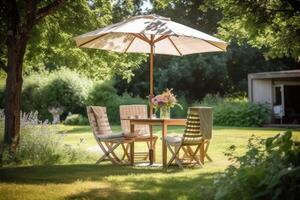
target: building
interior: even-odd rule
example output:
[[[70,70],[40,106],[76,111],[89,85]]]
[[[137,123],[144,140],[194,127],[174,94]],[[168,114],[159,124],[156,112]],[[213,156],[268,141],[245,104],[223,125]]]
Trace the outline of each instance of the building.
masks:
[[[265,103],[269,105],[272,111],[270,117],[270,122],[274,123],[293,124],[300,124],[300,70],[292,70],[288,71],[284,71],[268,72],[248,74],[248,96],[250,102],[259,103]]]

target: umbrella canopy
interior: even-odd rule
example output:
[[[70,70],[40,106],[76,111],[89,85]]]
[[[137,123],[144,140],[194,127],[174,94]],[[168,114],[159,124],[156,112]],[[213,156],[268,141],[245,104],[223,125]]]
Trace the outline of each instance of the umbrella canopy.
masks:
[[[127,52],[142,53],[151,53],[151,45],[148,43],[155,43],[155,54],[163,54],[179,56],[197,53],[207,52],[226,51],[227,43],[219,39],[186,26],[172,21],[168,18],[163,17],[156,15],[143,15],[132,17],[122,22],[115,24],[89,32],[74,38],[78,47],[92,48],[108,50],[125,53]]]
[[[125,53],[131,52],[136,53],[150,53],[150,100],[153,96],[153,54],[163,54],[179,56],[190,54],[208,52],[226,51],[227,43],[219,39],[194,29],[172,21],[168,18],[156,15],[141,15],[132,17],[122,22],[110,25],[82,35],[75,37],[76,45],[83,48],[90,48],[101,49]],[[152,113],[152,106],[149,112]]]

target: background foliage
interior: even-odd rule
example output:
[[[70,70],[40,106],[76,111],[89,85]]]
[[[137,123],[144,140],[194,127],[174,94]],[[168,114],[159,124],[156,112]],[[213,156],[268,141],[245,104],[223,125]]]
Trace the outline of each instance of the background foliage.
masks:
[[[120,123],[119,112],[119,106],[121,105],[136,104],[148,104],[148,101],[137,96],[138,97],[133,97],[126,93],[119,95],[118,94],[111,81],[106,81],[108,82],[101,82],[97,83],[90,93],[87,101],[87,105],[93,105],[104,106],[107,108],[107,112],[108,116],[110,122],[114,124],[118,124]]]
[[[213,1],[205,0],[206,5],[199,8],[207,11],[208,8],[220,11],[222,14],[222,18],[219,22],[219,34],[223,36],[227,41],[238,40],[240,44],[247,43],[254,47],[257,47],[269,57],[273,58],[292,57],[296,60],[300,60],[300,37],[299,33],[300,29],[300,2],[296,0],[265,0],[261,1],[251,0],[247,1],[235,0],[223,1],[225,0],[215,0]]]
[[[222,98],[218,95],[207,95],[201,102],[197,102],[193,103],[193,106],[198,106],[200,105],[205,106],[209,106],[213,107],[214,116],[213,117],[214,121],[214,125],[226,126],[255,127],[261,126],[264,123],[268,122],[269,118],[269,114],[270,110],[268,105],[251,103],[244,97],[232,97]]]
[[[111,123],[120,123],[118,110],[120,105],[127,104],[148,104],[147,100],[139,97],[133,97],[126,93],[118,94],[116,90],[113,86],[113,81],[97,81],[93,82],[93,80],[78,72],[65,68],[51,72],[35,73],[25,78],[22,95],[22,110],[25,112],[38,111],[40,119],[45,120],[47,119],[52,120],[52,116],[47,109],[50,107],[62,107],[64,111],[61,119],[64,120],[70,113],[75,114],[68,117],[66,124],[87,124],[86,115],[86,106],[91,105],[106,106],[108,111],[108,115]]]
[[[47,72],[41,73],[35,73],[25,78],[22,95],[22,110],[25,112],[38,111],[40,116],[43,120],[47,119],[51,119],[51,115],[48,111],[48,108],[53,106],[56,107],[61,107],[65,110],[63,116],[66,116],[69,112],[74,113],[85,113],[84,109],[87,98],[89,92],[93,86],[93,82],[85,76],[78,73],[69,69],[63,69],[58,70],[50,72],[52,73]]]
[[[227,23],[223,8],[211,5],[218,4],[218,1],[178,0],[164,0],[160,1],[152,1],[154,6],[152,12],[158,14],[169,17],[175,21],[192,27],[203,32],[214,35],[230,42],[227,53],[205,53],[180,57],[160,55],[155,56],[154,78],[155,82],[155,90],[156,95],[166,88],[173,88],[178,95],[185,95],[190,103],[197,100],[201,100],[207,93],[225,95],[235,93],[247,93],[247,74],[252,73],[266,71],[274,71],[295,69],[299,69],[300,65],[297,58],[293,57],[292,54],[285,54],[281,56],[270,56],[266,60],[266,55],[270,48],[265,47],[262,40],[260,46],[252,44],[250,40],[246,39],[241,42],[242,38],[237,36],[232,32],[238,32],[235,23],[238,23],[238,19],[244,15],[237,13],[240,9],[239,6],[246,6],[235,1],[219,1],[220,3],[224,2],[229,7],[233,2],[234,6],[231,11],[232,16],[228,16],[228,21],[232,18],[237,20],[231,22],[226,36],[221,27],[226,26]],[[139,94],[143,97],[148,96],[149,65],[148,61],[140,65],[139,69],[134,70],[135,75],[129,85],[120,77],[117,78],[116,87],[119,93],[127,92],[131,94]],[[297,47],[299,43],[298,36],[295,38],[293,34],[285,33],[294,43],[292,47]],[[293,33],[300,27],[292,23],[290,28],[293,28]],[[287,48],[284,45],[278,46],[274,43],[275,47],[274,52],[278,48]],[[264,1],[259,1],[255,3],[264,5]],[[243,37],[247,37],[249,32],[244,32]],[[273,26],[271,22],[265,22],[266,25]],[[251,27],[256,30],[256,25],[254,22]],[[283,38],[277,37],[278,40],[282,39],[282,43],[286,42]],[[276,36],[272,33],[269,37]],[[177,13],[185,13],[180,15]],[[236,13],[233,9],[237,10]]]
[[[243,156],[236,156],[235,146],[231,146],[228,150],[226,154],[234,163],[228,167],[223,175],[215,180],[217,191],[215,199],[267,199],[295,199],[299,196],[300,180],[300,146],[292,140],[292,134],[290,131],[283,134],[279,134],[273,137],[267,139],[263,139],[252,136],[248,142],[248,148],[246,152]]]

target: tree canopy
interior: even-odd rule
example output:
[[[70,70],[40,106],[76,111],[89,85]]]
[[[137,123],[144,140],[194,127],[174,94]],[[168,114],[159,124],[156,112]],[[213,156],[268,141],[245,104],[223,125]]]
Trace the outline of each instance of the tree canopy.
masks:
[[[46,69],[50,71],[62,67],[66,67],[83,73],[84,74],[97,79],[105,79],[110,77],[115,74],[121,75],[124,78],[131,78],[133,69],[137,68],[141,62],[145,60],[145,55],[137,54],[120,54],[101,50],[81,49],[76,46],[73,37],[108,25],[117,20],[121,20],[137,12],[139,1],[117,1],[113,3],[109,0],[94,0],[90,1],[82,0],[74,0],[67,3],[55,13],[45,18],[39,23],[33,29],[28,43],[24,60],[24,64],[25,74],[29,74],[32,71],[37,71]],[[5,61],[5,48],[3,45],[1,59]]]
[[[247,93],[247,74],[252,73],[266,71],[270,71],[294,69],[300,66],[294,59],[287,56],[283,58],[270,58],[266,60],[264,53],[270,51],[264,47],[261,49],[252,45],[245,40],[241,42],[242,38],[236,38],[233,33],[233,37],[221,35],[222,31],[218,27],[222,26],[224,16],[223,15],[222,9],[216,9],[204,1],[194,0],[165,0],[161,1],[152,1],[154,6],[152,12],[169,17],[174,21],[193,27],[203,32],[225,38],[230,44],[227,53],[207,53],[180,57],[176,57],[157,55],[155,57],[155,84],[156,94],[168,87],[173,88],[176,93],[188,97],[190,101],[202,99],[208,93],[218,93],[222,95],[232,93]],[[141,69],[134,71],[136,75],[131,83],[127,84],[119,78],[117,78],[116,86],[120,93],[126,91],[133,94],[148,95],[148,63],[141,64]]]
[[[258,48],[265,52],[265,55],[270,58],[292,57],[296,60],[300,60],[300,0],[261,0],[263,1],[251,0],[246,1],[240,0],[206,0],[206,6],[201,6],[200,9],[207,10],[207,8],[217,10],[222,13],[222,18],[218,26],[219,34],[227,41],[237,40],[241,44],[247,43],[254,47]]]

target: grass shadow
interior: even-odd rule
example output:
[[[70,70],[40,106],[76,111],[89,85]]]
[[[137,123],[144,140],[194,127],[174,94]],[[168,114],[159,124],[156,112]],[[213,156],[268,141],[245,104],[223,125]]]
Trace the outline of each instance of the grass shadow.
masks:
[[[181,199],[194,200],[209,199],[213,199],[215,189],[213,185],[213,178],[219,173],[204,173],[198,175],[195,177],[191,177],[183,176],[175,178],[171,176],[166,178],[160,179],[149,178],[145,179],[128,178],[124,184],[129,185],[131,189],[119,187],[117,183],[112,182],[112,187],[95,189],[95,188],[66,197],[66,199],[72,200],[77,199],[116,199],[120,200],[131,199],[139,200],[156,199]]]
[[[20,184],[25,183],[34,184],[61,183],[71,183],[78,180],[98,181],[108,176],[124,176],[132,174],[140,175],[144,174],[167,173],[173,173],[177,171],[176,169],[167,171],[161,168],[146,168],[126,166],[116,166],[109,164],[98,165],[90,164],[75,164],[73,165],[64,165],[42,166],[8,167],[4,168],[0,168],[0,182],[7,183],[16,183]]]

